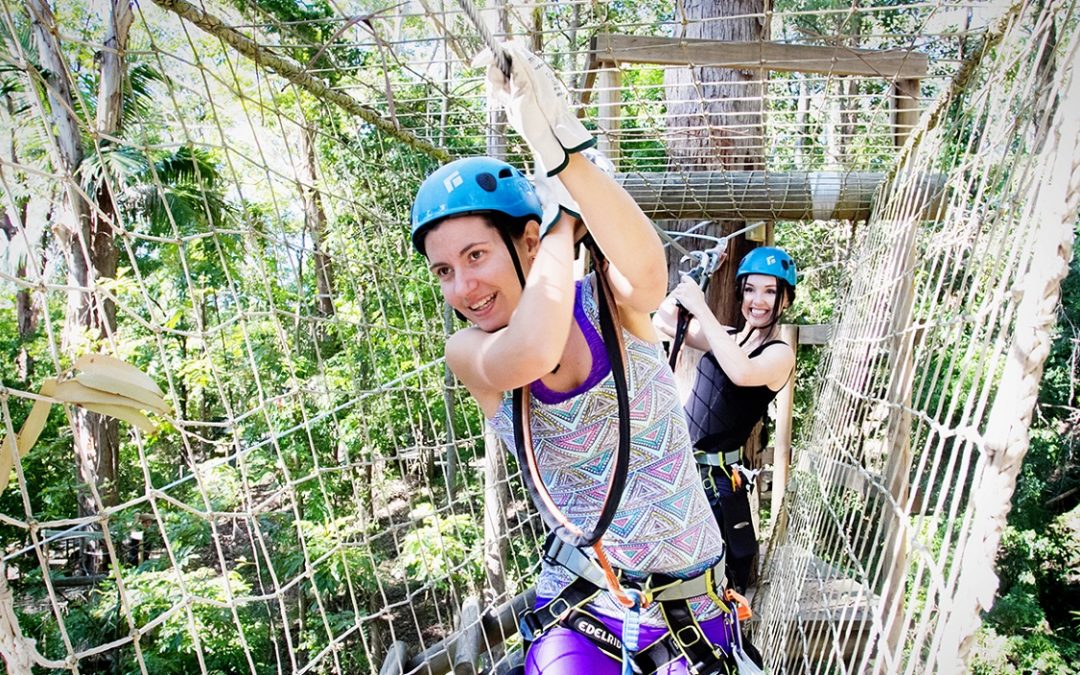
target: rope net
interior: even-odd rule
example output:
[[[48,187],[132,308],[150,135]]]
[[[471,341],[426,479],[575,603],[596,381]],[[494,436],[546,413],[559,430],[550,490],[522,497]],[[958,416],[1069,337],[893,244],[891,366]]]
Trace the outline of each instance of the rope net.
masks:
[[[763,651],[775,668],[795,672],[962,672],[982,610],[991,608],[997,584],[993,563],[1019,469],[1061,279],[1066,275],[1077,216],[1077,121],[1068,110],[1080,90],[1069,68],[1077,63],[1078,37],[1072,3],[1017,6],[1001,20],[937,106],[895,168],[849,261],[849,278],[838,299],[836,323],[816,394],[816,410],[800,444],[782,527],[768,554],[760,622]],[[945,174],[942,218],[930,222],[921,207],[929,173]]]
[[[526,148],[486,108],[479,72],[468,64],[482,44],[466,13],[442,0],[387,5],[336,1],[298,5],[250,0],[60,3],[3,1],[0,13],[3,222],[0,310],[4,356],[0,435],[15,439],[47,379],[68,376],[79,353],[107,352],[141,368],[161,386],[170,409],[149,433],[72,405],[54,407],[34,448],[11,448],[10,483],[0,496],[0,650],[11,672],[447,672],[458,651],[438,647],[456,629],[472,629],[487,667],[498,668],[515,643],[514,629],[475,610],[507,604],[532,582],[542,530],[501,447],[485,435],[480,412],[442,364],[442,343],[456,324],[406,237],[411,198],[422,178],[447,157],[489,153],[527,164]],[[822,256],[818,269],[847,269],[834,342],[797,458],[796,483],[767,563],[757,634],[773,668],[833,670],[875,660],[916,671],[935,666],[950,617],[962,618],[960,558],[995,550],[992,534],[978,541],[977,498],[1000,453],[1023,457],[996,437],[987,424],[1006,379],[1030,276],[1058,259],[1036,248],[1050,225],[1032,198],[1054,165],[1044,140],[1060,120],[1076,35],[1071,3],[1013,10],[995,33],[989,30],[1005,8],[912,2],[869,7],[779,1],[767,12],[750,2],[727,18],[667,4],[559,2],[497,5],[479,12],[493,33],[524,38],[555,67],[636,196],[658,193],[650,212],[664,218],[709,216],[814,223],[829,241],[844,239],[829,218],[864,219],[875,188],[882,195],[850,261]],[[787,52],[656,54],[654,39],[671,37],[819,47],[813,70]],[[926,220],[922,194],[945,183],[944,216]],[[797,222],[778,222],[780,243],[810,249]],[[897,149],[931,106],[935,115],[896,165]],[[822,297],[833,277],[811,269],[806,281]]]

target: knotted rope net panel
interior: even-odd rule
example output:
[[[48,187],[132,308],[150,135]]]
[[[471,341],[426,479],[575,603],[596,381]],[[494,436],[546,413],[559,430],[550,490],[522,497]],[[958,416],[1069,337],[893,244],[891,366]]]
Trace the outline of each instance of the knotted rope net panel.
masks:
[[[995,26],[920,127],[881,192],[849,264],[849,281],[837,299],[838,318],[823,368],[812,421],[803,435],[783,518],[787,522],[769,551],[759,618],[761,649],[775,669],[791,672],[962,672],[982,611],[991,607],[997,585],[993,564],[1027,442],[1027,430],[1055,315],[1059,286],[1067,271],[1078,217],[1078,123],[1073,110],[1080,88],[1075,72],[1080,45],[1072,2],[1016,5]],[[942,217],[929,221],[923,207],[929,174],[944,174]]]

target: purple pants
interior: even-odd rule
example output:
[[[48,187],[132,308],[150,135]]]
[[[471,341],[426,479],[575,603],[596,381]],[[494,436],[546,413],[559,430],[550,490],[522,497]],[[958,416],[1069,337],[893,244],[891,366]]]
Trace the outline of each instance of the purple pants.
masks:
[[[577,632],[561,626],[555,626],[543,634],[530,648],[526,656],[525,675],[621,675],[621,664],[606,654],[589,639]],[[724,615],[700,623],[701,628],[711,642],[729,652],[732,639],[731,630]],[[642,626],[639,635],[639,648],[644,649],[666,634],[667,628]],[[657,671],[657,675],[688,675],[689,671],[684,659],[680,658]],[[622,621],[596,615],[611,632],[622,637]],[[537,598],[536,607],[542,607],[549,600]]]

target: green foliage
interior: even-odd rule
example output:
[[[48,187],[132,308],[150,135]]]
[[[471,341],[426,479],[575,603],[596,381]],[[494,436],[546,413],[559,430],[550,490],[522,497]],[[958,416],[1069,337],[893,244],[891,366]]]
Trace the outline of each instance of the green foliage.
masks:
[[[182,675],[200,670],[198,655],[200,651],[209,672],[225,674],[250,672],[245,651],[251,651],[257,673],[274,667],[265,658],[270,655],[270,624],[266,607],[260,603],[241,604],[233,610],[228,607],[229,598],[251,594],[249,585],[236,571],[223,576],[208,568],[200,568],[179,576],[175,572],[132,569],[124,572],[122,589],[111,579],[101,583],[81,603],[73,604],[64,621],[65,631],[77,651],[129,635],[128,615],[142,631],[138,645],[148,671],[163,675]],[[65,651],[54,617],[47,612],[20,609],[19,623],[38,643],[39,650],[52,658],[63,658]],[[82,663],[89,672],[139,673],[138,656],[128,647]],[[146,625],[156,621],[154,627],[147,630]]]
[[[836,320],[834,303],[842,284],[846,283],[845,268],[855,236],[854,229],[838,227],[833,223],[817,222],[807,223],[781,222],[776,224],[774,232],[776,244],[790,253],[795,260],[798,270],[796,301],[784,314],[782,322],[797,324],[828,324]],[[807,432],[806,424],[812,419],[814,402],[822,374],[818,371],[824,349],[803,346],[798,352],[798,371],[796,383],[793,437],[797,439]]]
[[[291,0],[230,0],[235,7],[260,22],[265,21],[267,32],[278,36],[284,43],[296,45],[287,50],[292,59],[314,71],[320,77],[331,83],[339,81],[342,77],[342,69],[348,67],[365,66],[372,56],[350,45],[348,41],[335,34],[342,26],[337,22],[333,4],[324,0],[313,0],[302,2]]]
[[[431,449],[479,432],[475,406],[456,390],[454,410],[447,410],[442,367],[414,372],[442,357],[443,307],[429,274],[407,244],[410,197],[434,162],[290,86],[284,90],[210,40],[189,46],[214,80],[214,64],[228,64],[228,77],[201,85],[173,82],[156,69],[177,66],[131,62],[126,84],[121,141],[90,142],[78,178],[91,196],[111,185],[125,229],[116,279],[101,281],[123,307],[114,340],[124,356],[161,382],[183,425],[167,423],[137,444],[122,431],[120,499],[138,503],[109,519],[116,539],[139,530],[152,556],[140,564],[118,562],[128,606],[113,579],[69,598],[61,618],[77,650],[130,635],[129,611],[138,626],[168,616],[138,642],[150,673],[199,672],[198,651],[210,672],[276,672],[287,633],[302,661],[328,647],[332,636],[350,636],[336,655],[346,673],[372,670],[358,640],[372,638],[365,618],[425,587],[440,604],[480,585],[482,535],[475,516],[443,508],[446,492]],[[1003,601],[987,627],[1012,636],[1016,668],[1074,659],[1071,643],[1050,635],[1076,629],[1076,620],[1049,602],[1075,592],[1076,527],[1060,518],[1074,500],[1059,498],[1077,485],[1073,444],[1066,436],[1073,378],[1064,339],[1048,366],[1045,393],[1003,558]],[[337,6],[324,0],[233,0],[232,4],[286,55],[390,117],[386,88],[394,91],[395,123],[425,138],[436,138],[455,155],[482,153],[482,102],[452,82],[444,93],[428,79],[356,43],[370,27],[360,21],[338,36]],[[831,225],[779,224],[776,238],[797,257],[801,271],[798,299],[786,321],[828,324],[843,308],[834,306],[835,288],[843,283],[853,232]],[[56,408],[35,450],[23,460],[29,514],[18,489],[0,495],[0,513],[43,521],[73,518],[78,487],[65,415]],[[297,152],[294,133],[301,124],[315,129],[315,159],[327,219],[320,243],[337,273],[333,317],[319,316],[314,295],[313,227],[293,176],[278,176],[246,141],[227,137],[237,128],[280,138],[264,152]],[[619,1],[581,6],[546,4],[544,18],[551,56],[565,71],[590,34],[572,30],[573,10],[651,34],[674,14],[673,4]],[[623,82],[635,95],[624,103],[622,158],[625,171],[655,166],[665,149],[650,127],[665,114],[662,68],[623,67]],[[43,586],[38,561],[24,555],[10,562],[19,575],[20,623],[47,655],[66,654],[48,598],[31,596]],[[826,24],[795,13],[786,29],[823,34],[851,32],[850,46],[861,46],[850,21],[888,47],[889,34],[912,30],[917,11],[903,6],[893,13],[833,12]],[[54,363],[44,329],[19,337],[11,300],[0,293],[0,362],[12,364],[24,349],[40,366],[27,382],[0,368],[5,387],[34,391]],[[94,114],[96,71],[92,39],[67,42],[83,113]],[[516,532],[510,544],[508,579],[525,583],[535,567],[536,541]],[[810,417],[819,353],[801,350],[796,425]],[[132,647],[79,663],[84,672],[139,672]],[[67,34],[100,34],[102,17],[80,3],[67,3]],[[865,124],[851,129],[853,156],[883,154],[881,135]],[[479,503],[479,472],[465,469],[459,477],[457,502]],[[822,123],[808,125],[808,170],[824,162]],[[862,82],[851,98],[885,110],[886,86]],[[48,163],[48,142],[20,144],[20,161]],[[213,603],[273,593],[276,585],[291,584],[281,599],[235,602],[236,615]],[[64,323],[63,295],[53,293],[44,308],[54,326]],[[792,127],[798,111],[775,99],[775,127]],[[850,498],[834,507],[874,520],[873,506]],[[0,95],[16,92],[19,72],[0,65]],[[26,545],[26,530],[0,524],[2,541]],[[14,424],[30,410],[26,399],[6,398]],[[470,439],[457,448],[466,468],[483,444]],[[404,34],[426,18],[406,11],[396,25]],[[821,0],[792,0],[777,11],[817,9]],[[149,37],[140,33],[128,54],[147,53]],[[512,137],[511,160],[521,165],[525,147]],[[385,7],[366,0],[349,10],[377,12]],[[770,159],[791,166],[799,158],[776,153]],[[773,87],[799,87],[797,80],[774,78]],[[56,574],[74,574],[69,560]],[[167,48],[186,55],[188,44]]]
[[[22,471],[28,487],[27,499],[36,517],[43,522],[77,512],[75,467],[72,461],[70,433],[62,410],[55,406],[50,412],[44,431],[31,452],[21,459]],[[13,366],[24,358],[33,364],[50,364],[51,358],[47,336],[41,326],[27,336],[20,336],[16,321],[14,297],[0,293],[0,364],[0,385],[21,391],[38,392],[47,373],[39,365],[27,380],[21,379]],[[24,503],[16,474],[13,469],[8,487],[0,496],[0,514],[25,514]],[[10,395],[5,404],[10,414],[13,428],[17,433],[30,410],[33,401]],[[27,530],[0,523],[0,541],[30,543]],[[62,308],[50,307],[53,321],[62,321]],[[0,437],[7,434],[3,415],[0,411]]]
[[[410,531],[404,539],[398,563],[399,570],[414,579],[433,584],[435,588],[443,590],[475,587],[482,578],[482,566],[475,547],[482,534],[467,514],[439,515],[431,504],[418,505],[411,516],[422,520],[422,526]]]
[[[627,172],[638,170],[655,170],[656,164],[662,164],[666,149],[661,139],[652,136],[643,126],[654,123],[664,115],[664,70],[660,68],[637,68],[628,70],[624,73],[622,85],[634,94],[631,100],[623,101],[622,113],[625,118],[622,122],[621,134],[625,137],[620,143],[621,170]]]
[[[308,592],[317,592],[325,597],[338,598],[346,594],[349,584],[365,592],[374,592],[378,590],[375,574],[373,555],[362,538],[363,526],[353,517],[325,523],[302,521],[298,524],[278,525],[276,539],[282,548],[275,556],[276,569],[280,578],[292,579],[303,572],[309,563],[315,568],[314,588],[308,586]],[[303,547],[297,546],[297,538],[294,532],[285,531],[283,527],[296,528],[305,543]]]

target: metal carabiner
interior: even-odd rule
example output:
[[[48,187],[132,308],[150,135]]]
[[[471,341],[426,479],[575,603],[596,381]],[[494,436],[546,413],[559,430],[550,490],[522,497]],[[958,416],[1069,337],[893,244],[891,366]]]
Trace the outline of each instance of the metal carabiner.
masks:
[[[639,648],[640,624],[640,614],[646,598],[642,592],[632,588],[625,589],[625,593],[633,600],[634,604],[625,609],[621,633],[622,651],[622,675],[635,675],[633,657]]]
[[[735,639],[731,647],[732,657],[735,662],[737,675],[764,675],[765,670],[759,666],[754,661],[747,653],[744,648],[741,627],[742,619],[738,618],[738,612],[736,612],[736,617],[734,620],[734,635]],[[741,603],[736,603],[736,607],[741,607]]]

